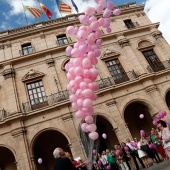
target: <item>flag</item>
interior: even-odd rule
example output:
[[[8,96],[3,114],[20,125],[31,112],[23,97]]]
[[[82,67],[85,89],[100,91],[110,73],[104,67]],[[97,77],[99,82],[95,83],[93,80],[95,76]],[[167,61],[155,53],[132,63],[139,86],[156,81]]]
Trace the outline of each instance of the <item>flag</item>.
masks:
[[[71,0],[72,4],[74,7],[77,13],[79,13],[78,7],[77,6],[73,0]]]
[[[38,18],[42,15],[42,11],[40,9],[28,6],[24,6],[23,4],[24,11],[28,10],[35,18]]]
[[[52,15],[53,15],[49,9],[45,7],[41,2],[40,5],[40,6],[44,11],[49,19],[51,19]]]
[[[64,2],[60,1],[59,8],[60,12],[63,13],[67,14],[71,14],[72,10],[72,9],[69,5]]]

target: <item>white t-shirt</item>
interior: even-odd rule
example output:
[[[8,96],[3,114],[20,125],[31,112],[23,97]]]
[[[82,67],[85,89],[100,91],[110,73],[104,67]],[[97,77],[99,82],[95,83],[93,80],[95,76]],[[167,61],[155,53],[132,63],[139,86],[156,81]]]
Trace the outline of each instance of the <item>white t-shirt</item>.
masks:
[[[125,144],[133,151],[135,150],[134,147],[129,143],[131,142]],[[130,141],[133,142],[135,141]]]
[[[107,156],[106,155],[102,155],[102,157],[101,161],[103,165],[106,165],[108,163],[107,158]]]

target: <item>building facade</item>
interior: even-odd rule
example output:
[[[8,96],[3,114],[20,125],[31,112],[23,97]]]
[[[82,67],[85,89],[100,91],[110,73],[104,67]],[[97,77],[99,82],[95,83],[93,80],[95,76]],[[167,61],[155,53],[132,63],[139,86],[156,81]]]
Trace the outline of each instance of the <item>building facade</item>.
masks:
[[[74,119],[74,113],[70,104],[68,91],[66,89],[67,84],[66,73],[63,66],[70,60],[65,54],[65,50],[68,45],[73,45],[75,41],[75,37],[68,36],[65,31],[68,25],[80,26],[78,19],[78,14],[76,14],[16,29],[4,31],[0,33],[0,121],[0,169],[5,170],[52,170],[54,163],[52,152],[55,147],[62,147],[63,149],[72,153],[73,157],[80,157],[85,160],[86,154],[83,143],[80,138],[80,120]],[[102,38],[104,42],[101,48],[102,53],[98,60],[97,68],[100,74],[98,78],[99,88],[97,92],[98,98],[94,103],[96,120],[97,127],[100,135],[100,150],[112,147],[117,143],[123,142],[128,138],[139,137],[139,130],[143,129],[148,132],[152,126],[152,121],[156,114],[163,110],[167,111],[166,119],[170,118],[169,108],[170,106],[170,47],[158,29],[160,23],[152,23],[143,11],[144,5],[137,5],[133,2],[125,5],[120,6],[122,12],[120,16],[111,16],[111,21],[112,33],[108,34],[104,29]],[[107,140],[101,138],[101,133],[106,133],[108,137]],[[37,162],[38,158],[42,158],[43,162],[40,166]],[[144,119],[139,118],[140,113],[145,115]]]

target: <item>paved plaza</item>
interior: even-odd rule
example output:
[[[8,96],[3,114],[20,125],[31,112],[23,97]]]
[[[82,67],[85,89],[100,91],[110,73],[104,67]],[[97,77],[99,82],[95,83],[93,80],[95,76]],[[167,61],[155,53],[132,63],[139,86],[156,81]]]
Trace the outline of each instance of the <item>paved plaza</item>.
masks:
[[[148,170],[170,170],[170,160],[166,160],[168,161],[164,161],[158,164],[153,165],[152,167],[148,168]]]

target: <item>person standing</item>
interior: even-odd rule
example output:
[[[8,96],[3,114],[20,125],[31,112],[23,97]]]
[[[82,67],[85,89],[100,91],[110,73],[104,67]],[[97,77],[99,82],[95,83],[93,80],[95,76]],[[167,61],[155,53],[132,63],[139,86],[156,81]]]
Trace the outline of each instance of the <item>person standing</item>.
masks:
[[[129,151],[131,156],[132,157],[135,164],[137,170],[139,170],[139,166],[137,162],[136,157],[138,159],[143,168],[145,168],[145,166],[141,159],[139,157],[137,151],[131,144],[131,142],[135,142],[134,141],[130,141],[129,137],[126,141],[127,143],[125,144],[129,147]],[[133,138],[136,139],[138,138]]]
[[[109,165],[110,163],[111,169],[109,170],[118,170],[115,156],[113,152],[110,152],[109,148],[108,150],[107,148],[106,153],[107,158]]]
[[[164,147],[166,153],[169,158],[170,158],[170,131],[168,127],[167,126],[166,122],[162,120],[160,120],[156,123],[158,123],[157,126],[157,127],[160,131],[160,136],[162,139],[162,140]]]
[[[103,165],[105,170],[107,170],[107,167],[108,163],[106,153],[105,151],[102,152],[101,161]]]

